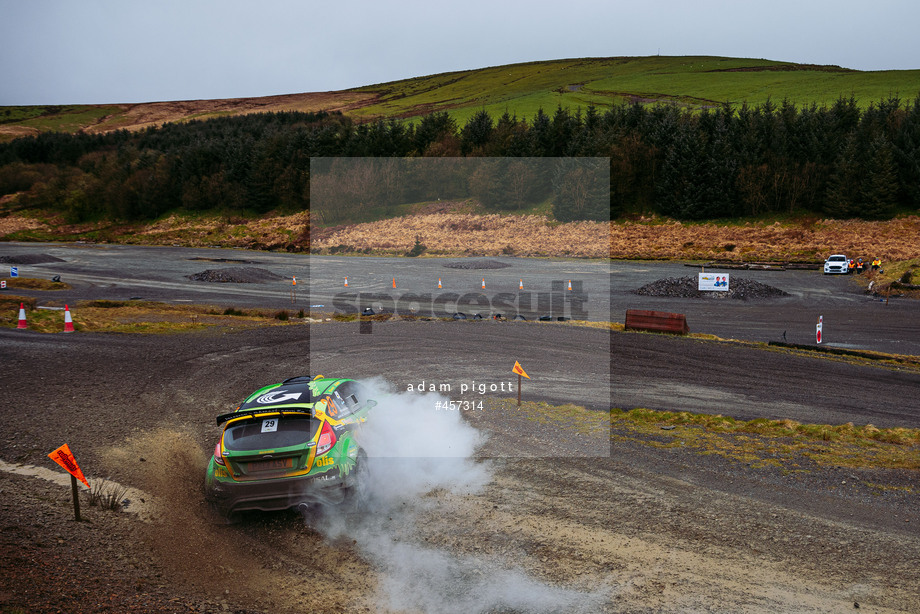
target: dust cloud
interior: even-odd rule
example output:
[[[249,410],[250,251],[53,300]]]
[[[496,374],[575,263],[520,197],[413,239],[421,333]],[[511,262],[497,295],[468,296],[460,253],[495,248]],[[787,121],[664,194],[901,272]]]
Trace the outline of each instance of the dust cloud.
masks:
[[[450,498],[480,492],[491,480],[493,468],[489,461],[475,459],[476,450],[485,442],[484,435],[464,421],[459,412],[443,410],[445,398],[436,394],[393,393],[382,379],[368,383],[377,402],[358,437],[368,456],[368,471],[363,473],[358,498],[349,514],[329,513],[304,517],[330,540],[349,539],[378,571],[379,606],[398,611],[419,611],[435,614],[455,613],[592,611],[601,608],[602,596],[562,588],[536,580],[508,561],[437,548],[421,542],[417,524],[439,518],[436,532],[451,532]]]
[[[127,475],[127,479],[153,495],[152,521],[140,528],[139,536],[148,550],[169,572],[169,576],[180,583],[199,588],[212,595],[235,594],[239,588],[239,579],[245,579],[246,590],[257,596],[266,594],[274,582],[259,562],[231,534],[234,528],[220,523],[204,501],[202,486],[207,465],[208,457],[201,444],[191,432],[175,427],[165,427],[127,439],[123,444],[102,451],[103,464],[112,472]],[[222,565],[222,561],[232,561],[233,575]]]

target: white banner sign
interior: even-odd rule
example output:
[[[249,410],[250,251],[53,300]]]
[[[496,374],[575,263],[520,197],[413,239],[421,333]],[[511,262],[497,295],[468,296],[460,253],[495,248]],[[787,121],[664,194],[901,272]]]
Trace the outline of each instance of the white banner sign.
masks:
[[[729,291],[729,274],[716,274],[698,273],[698,290],[703,291]]]

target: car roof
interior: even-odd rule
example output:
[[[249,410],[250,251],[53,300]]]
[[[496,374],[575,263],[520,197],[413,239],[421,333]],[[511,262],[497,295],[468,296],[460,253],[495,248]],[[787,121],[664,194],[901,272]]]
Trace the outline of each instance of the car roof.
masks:
[[[348,378],[329,378],[318,376],[312,379],[308,376],[296,376],[278,383],[262,387],[251,394],[234,411],[217,416],[216,420],[218,425],[236,418],[251,417],[268,413],[278,413],[313,414],[313,407],[316,402],[336,391],[342,383],[356,381]]]
[[[259,389],[252,393],[240,406],[237,411],[244,411],[260,408],[290,406],[302,407],[311,405],[324,395],[332,393],[342,382],[351,380],[336,378],[327,378],[320,376],[312,379],[308,376],[298,376]]]

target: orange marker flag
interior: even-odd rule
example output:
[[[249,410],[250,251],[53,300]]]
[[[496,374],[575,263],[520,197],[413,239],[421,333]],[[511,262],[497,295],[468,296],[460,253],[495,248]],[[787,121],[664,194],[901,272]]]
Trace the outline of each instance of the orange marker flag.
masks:
[[[48,455],[49,457],[60,465],[72,475],[85,484],[88,488],[90,487],[87,481],[77,463],[67,444],[64,444]]]
[[[523,369],[519,362],[517,360],[513,368],[513,372],[524,377],[528,379],[531,379]]]

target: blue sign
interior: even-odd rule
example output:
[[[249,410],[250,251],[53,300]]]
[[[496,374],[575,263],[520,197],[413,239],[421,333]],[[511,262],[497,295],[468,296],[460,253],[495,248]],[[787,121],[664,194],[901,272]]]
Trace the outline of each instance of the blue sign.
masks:
[[[10,277],[18,277],[19,273],[18,271],[18,267],[15,267],[11,266],[10,269]]]

